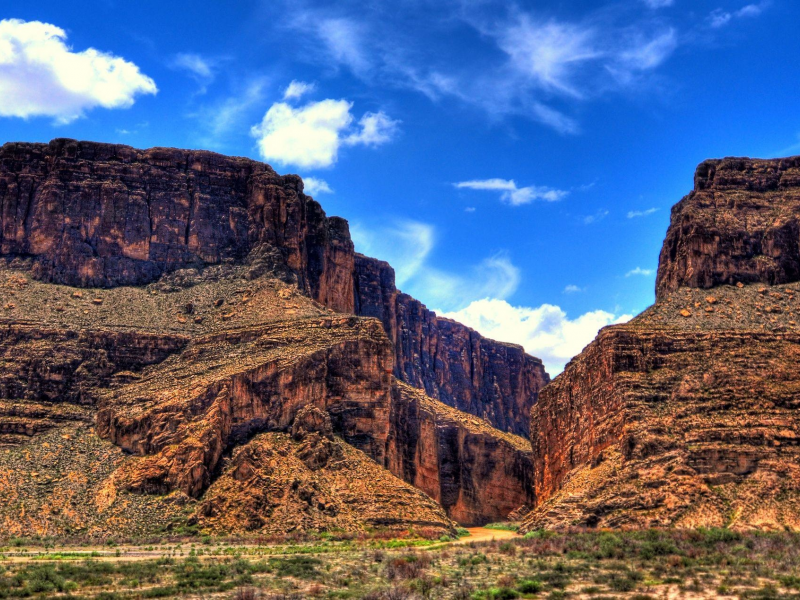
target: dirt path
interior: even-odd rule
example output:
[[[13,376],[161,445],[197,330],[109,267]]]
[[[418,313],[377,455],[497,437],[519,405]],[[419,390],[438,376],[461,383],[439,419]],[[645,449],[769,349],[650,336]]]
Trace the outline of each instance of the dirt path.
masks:
[[[496,529],[491,529],[480,527],[476,527],[474,528],[467,528],[471,535],[460,538],[451,544],[466,544],[474,542],[484,542],[488,541],[515,538],[520,536],[516,532],[512,531]]]

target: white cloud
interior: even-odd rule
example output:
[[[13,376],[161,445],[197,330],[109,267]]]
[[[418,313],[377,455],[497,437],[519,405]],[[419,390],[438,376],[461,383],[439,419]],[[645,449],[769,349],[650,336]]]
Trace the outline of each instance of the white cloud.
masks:
[[[636,218],[648,216],[658,211],[658,208],[653,207],[645,210],[637,211],[630,211],[626,214],[628,219]]]
[[[501,192],[501,199],[513,206],[518,206],[530,203],[535,200],[544,200],[549,202],[558,201],[567,196],[569,192],[542,186],[534,186],[518,187],[515,181],[496,178],[481,180],[472,180],[455,183],[454,186],[459,189],[465,189],[493,191]]]
[[[345,100],[326,99],[319,102],[311,102],[298,109],[283,102],[273,104],[265,115],[261,123],[252,127],[251,134],[256,137],[260,154],[265,160],[294,165],[304,168],[316,168],[329,167],[337,161],[339,149],[343,146],[365,145],[375,146],[389,142],[397,131],[397,123],[383,113],[366,113],[359,122],[358,128],[352,129],[354,118],[351,113],[352,103]]]
[[[283,96],[284,100],[300,99],[303,96],[314,91],[317,86],[313,83],[309,83],[296,80],[292,80],[285,90]]]
[[[759,16],[769,5],[769,1],[764,1],[757,4],[748,4],[735,11],[728,11],[718,8],[711,12],[708,18],[709,23],[712,28],[720,28],[726,25],[735,19],[742,18],[750,18]]]
[[[503,51],[507,53],[516,69],[530,77],[534,82],[543,88],[556,91],[577,97],[583,96],[572,80],[579,68],[602,57],[604,52],[598,48],[593,29],[570,23],[561,23],[553,20],[545,22],[536,22],[526,15],[522,15],[517,22],[502,31],[498,37],[498,44]]]
[[[638,276],[650,276],[655,272],[651,269],[642,269],[641,267],[637,267],[632,270],[628,271],[625,275],[625,277]]]
[[[671,6],[674,4],[674,0],[642,0],[646,5],[652,9],[657,9]]]
[[[564,288],[563,293],[568,294],[580,293],[586,290],[578,286],[573,284],[569,284]]]
[[[367,113],[360,118],[358,131],[351,134],[345,139],[345,143],[349,145],[360,145],[375,146],[387,143],[393,139],[397,132],[399,122],[391,119],[383,112],[376,113]]]
[[[495,298],[487,298],[472,302],[461,310],[445,313],[440,315],[461,322],[490,338],[522,345],[528,353],[541,358],[550,374],[555,375],[562,371],[567,361],[579,353],[596,335],[601,328],[607,325],[625,322],[633,315],[617,315],[601,310],[590,311],[571,320],[559,306],[547,304],[536,307],[514,306],[503,300]]]
[[[324,193],[333,193],[333,191],[329,185],[325,180],[313,177],[303,177],[304,187],[304,192],[309,195],[316,195]]]
[[[138,94],[156,94],[158,90],[154,81],[140,72],[139,67],[133,63],[93,48],[76,53],[66,45],[67,33],[55,25],[34,21],[27,22],[16,19],[0,20],[0,116],[28,118],[34,116],[49,116],[61,123],[67,123],[84,115],[86,111],[97,107],[110,108],[126,108],[132,105]]]

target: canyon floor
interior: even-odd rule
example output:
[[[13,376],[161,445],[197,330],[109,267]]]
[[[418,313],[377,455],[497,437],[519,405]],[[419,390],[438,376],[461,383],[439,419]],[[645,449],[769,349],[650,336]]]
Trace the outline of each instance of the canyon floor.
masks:
[[[722,529],[678,530],[535,532],[522,536],[507,530],[476,528],[462,531],[459,540],[409,537],[403,539],[308,537],[302,540],[211,538],[185,538],[152,544],[145,541],[102,546],[62,545],[54,540],[11,538],[0,549],[0,597],[131,599],[167,597],[282,600],[312,598],[362,598],[374,600],[451,599],[476,600],[539,598],[607,599],[614,598],[800,598],[800,545],[796,533],[740,533]]]

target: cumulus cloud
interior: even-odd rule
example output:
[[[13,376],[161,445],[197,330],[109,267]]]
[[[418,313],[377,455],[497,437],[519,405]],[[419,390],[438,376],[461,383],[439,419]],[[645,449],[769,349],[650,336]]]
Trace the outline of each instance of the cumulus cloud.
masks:
[[[651,269],[644,269],[637,266],[637,267],[629,271],[625,275],[625,277],[640,276],[651,276],[655,271]]]
[[[66,43],[67,36],[64,30],[54,25],[37,21],[24,21],[17,19],[0,20],[0,116],[28,118],[35,116],[49,116],[61,123],[67,123],[80,117],[93,108],[126,108],[132,106],[138,94],[157,94],[157,87],[154,81],[142,73],[137,65],[108,53],[91,48],[78,52],[73,51]]]
[[[463,181],[454,184],[455,188],[462,189],[483,190],[500,192],[502,200],[513,206],[518,206],[530,203],[536,200],[544,200],[549,202],[558,201],[567,196],[569,192],[542,186],[533,186],[519,187],[514,180],[508,180],[496,178],[491,179]]]
[[[292,80],[285,90],[283,96],[283,100],[296,100],[307,94],[312,92],[316,89],[316,85],[313,83],[309,83],[296,80]]]
[[[304,193],[311,195],[315,195],[325,193],[333,193],[333,191],[329,185],[325,180],[313,177],[303,177],[304,187]]]
[[[637,218],[648,216],[658,211],[658,208],[653,207],[645,210],[635,211],[630,211],[626,214],[628,219]]]
[[[239,87],[232,95],[207,104],[198,109],[192,116],[199,122],[197,140],[203,147],[222,149],[226,148],[226,140],[236,132],[246,128],[247,119],[262,106],[270,81],[263,77],[258,77],[247,81],[239,83]]]
[[[318,102],[312,102],[296,108],[284,102],[279,102],[272,105],[265,115],[261,123],[252,127],[251,133],[256,138],[260,154],[265,160],[294,165],[304,168],[322,168],[330,166],[337,162],[340,147],[360,145],[375,146],[389,142],[396,133],[398,122],[391,119],[384,113],[366,113],[360,120],[357,127],[353,127],[354,118],[351,113],[352,103],[345,100],[326,99]]]
[[[608,325],[628,321],[633,315],[617,315],[601,310],[590,311],[571,320],[559,306],[547,304],[536,307],[514,306],[502,299],[488,298],[472,302],[463,309],[442,314],[442,316],[462,322],[490,338],[522,345],[528,353],[541,358],[550,374],[555,375],[562,371],[567,361],[580,352],[596,335],[601,328]]]
[[[573,284],[569,284],[564,288],[563,293],[567,294],[571,294],[583,292],[585,290],[584,289],[578,286]]]

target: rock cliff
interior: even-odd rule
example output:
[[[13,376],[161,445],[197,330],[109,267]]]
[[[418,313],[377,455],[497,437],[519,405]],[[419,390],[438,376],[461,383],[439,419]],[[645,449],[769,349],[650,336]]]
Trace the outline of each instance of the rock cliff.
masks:
[[[658,299],[681,286],[708,288],[721,284],[750,283],[760,282],[769,285],[792,282],[800,279],[800,157],[766,160],[735,158],[704,161],[697,169],[694,180],[694,190],[673,207],[670,225],[660,256],[656,287]]]
[[[526,354],[521,346],[497,342],[483,337],[472,329],[454,321],[438,317],[421,303],[396,289],[394,271],[388,263],[356,254],[355,259],[355,313],[375,317],[381,321],[395,349],[395,377],[425,391],[429,396],[457,409],[482,417],[499,429],[527,437],[529,433],[529,416],[540,389],[550,381],[541,360]]]
[[[797,235],[791,234],[800,216],[797,192],[797,159],[773,160],[727,159],[703,163],[698,169],[693,192],[676,205],[660,258],[657,303],[628,324],[607,327],[542,393],[532,412],[531,429],[537,506],[527,518],[524,529],[573,526],[622,527],[704,526],[800,530],[800,412],[800,376],[795,366],[800,355],[800,284],[787,282],[797,279]]]
[[[396,376],[450,405],[485,418],[501,429],[527,436],[529,412],[540,389],[549,379],[540,361],[525,354],[519,346],[497,343],[453,322],[440,319],[415,300],[397,291],[390,266],[355,254],[346,221],[327,217],[319,204],[303,193],[302,181],[295,175],[280,176],[264,163],[206,152],[158,148],[138,150],[125,146],[59,139],[46,144],[10,143],[0,148],[0,253],[8,263],[27,268],[41,281],[92,287],[148,284],[165,274],[214,266],[247,265],[247,278],[270,274],[295,283],[305,294],[334,311],[379,317],[394,345]]]

